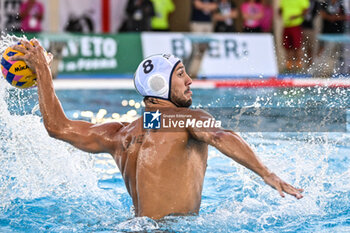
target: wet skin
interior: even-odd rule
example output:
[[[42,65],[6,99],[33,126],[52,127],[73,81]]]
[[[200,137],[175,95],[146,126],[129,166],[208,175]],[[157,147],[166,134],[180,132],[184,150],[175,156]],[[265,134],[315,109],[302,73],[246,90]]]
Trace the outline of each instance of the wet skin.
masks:
[[[190,127],[169,132],[165,131],[144,130],[142,124],[144,119],[140,118],[131,123],[116,123],[94,124],[83,121],[74,121],[67,118],[54,91],[51,73],[49,66],[52,56],[45,55],[45,51],[36,40],[32,40],[33,45],[23,40],[24,48],[17,45],[13,48],[25,54],[21,56],[14,56],[11,60],[24,60],[31,69],[37,73],[39,104],[44,124],[50,136],[67,142],[84,151],[92,153],[110,153],[113,157],[123,176],[126,187],[133,200],[136,216],[147,216],[157,220],[169,214],[189,214],[198,213],[200,207],[202,187],[207,164],[208,150],[208,145],[212,145],[225,155],[258,174],[269,185],[277,190],[283,198],[284,192],[294,196],[298,199],[302,198],[302,189],[297,189],[285,182],[265,167],[245,141],[236,133],[221,128],[205,131]],[[192,81],[186,72],[183,64],[179,62],[172,77],[171,101],[154,98],[145,100],[146,110],[158,108],[163,108],[180,113],[191,114],[194,118],[204,120],[213,117],[204,111],[188,109],[192,101],[192,92],[190,88]]]

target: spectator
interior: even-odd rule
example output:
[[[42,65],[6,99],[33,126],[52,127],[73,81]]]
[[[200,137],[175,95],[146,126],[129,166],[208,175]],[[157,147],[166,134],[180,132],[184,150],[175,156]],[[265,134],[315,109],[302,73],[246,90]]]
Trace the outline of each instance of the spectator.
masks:
[[[347,18],[345,12],[345,8],[343,2],[340,0],[327,0],[324,2],[320,3],[320,12],[322,20],[322,27],[321,34],[343,34],[345,30],[345,22]],[[341,64],[342,55],[343,51],[343,46],[339,44],[339,45],[335,47],[329,48],[330,52],[333,54],[333,49],[335,49],[337,57],[331,57],[331,60],[339,59]],[[321,41],[318,52],[318,57],[323,53],[325,46],[325,42]],[[333,61],[329,61],[328,64],[333,64]],[[331,67],[333,65],[328,65]]]
[[[218,6],[215,0],[192,0],[192,5],[191,22],[190,26],[191,32],[200,33],[209,33],[213,32],[212,14],[217,10]],[[208,42],[205,41],[205,37],[202,37],[203,41],[198,41],[192,40],[192,50],[191,54],[188,59],[185,59],[185,64],[188,68],[188,72],[193,78],[197,78],[197,75],[199,71],[204,54],[208,47]]]
[[[153,4],[155,15],[151,20],[151,24],[153,32],[154,31],[169,31],[169,14],[175,10],[175,6],[172,0],[151,0]]]
[[[327,1],[321,3],[321,10],[320,10],[323,23],[322,32],[322,33],[327,34],[335,34],[344,33],[345,27],[345,22],[347,18],[345,12],[345,8],[343,2],[340,0],[325,0]]]
[[[316,34],[316,32],[314,28],[314,20],[317,15],[319,11],[320,4],[319,4],[318,0],[310,0],[310,6],[307,11],[304,18],[304,22],[302,24],[302,32],[303,50],[305,53],[304,57],[306,57],[305,61],[306,65],[307,68],[311,66],[313,62],[313,58],[315,49],[317,45]]]
[[[38,1],[34,0],[27,0],[21,4],[20,9],[21,29],[25,32],[41,32],[42,30],[41,24],[43,17],[44,9],[43,4]]]
[[[151,18],[156,15],[155,14],[152,2],[149,0],[129,0],[126,8],[127,18],[124,22],[122,31],[150,31],[151,29]]]
[[[217,5],[215,1],[213,0],[192,0],[192,6],[191,23],[190,27],[192,32],[203,32],[208,33],[213,32],[212,13],[217,10]]]
[[[243,30],[245,32],[261,32],[261,25],[260,23],[264,13],[262,4],[256,0],[245,0],[245,1],[241,6],[241,10],[243,17],[243,21],[244,25]]]
[[[273,8],[271,5],[271,0],[262,0],[263,12],[263,16],[260,23],[262,32],[269,33],[273,31],[272,29],[273,15]]]
[[[350,56],[349,52],[345,53],[344,54],[344,66],[341,72],[345,74],[350,74]],[[348,35],[350,32],[350,1],[345,1],[344,4],[345,8],[345,12],[348,18],[346,24],[346,30],[345,30]],[[344,50],[346,51],[350,51],[350,43],[348,43],[344,45]]]
[[[302,41],[301,24],[303,23],[304,17],[309,7],[309,0],[281,0],[280,7],[280,13],[282,17],[284,29],[283,34],[283,44],[285,48],[287,57],[286,66],[287,70],[290,70],[294,68],[298,68],[298,69],[302,68],[302,60],[301,62],[302,52],[301,47]]]
[[[345,9],[343,4],[342,1],[336,0],[327,0],[324,2],[320,3],[320,12],[322,20],[322,28],[321,33],[324,34],[340,34],[344,33],[345,27],[345,22],[346,18]],[[320,42],[320,46],[319,48],[318,55],[319,55],[323,52],[324,48],[324,42]]]
[[[234,19],[236,19],[238,15],[238,12],[236,6],[234,2],[230,0],[219,0],[218,2],[218,6],[217,10],[214,14],[213,17],[215,24],[214,32],[235,32]]]

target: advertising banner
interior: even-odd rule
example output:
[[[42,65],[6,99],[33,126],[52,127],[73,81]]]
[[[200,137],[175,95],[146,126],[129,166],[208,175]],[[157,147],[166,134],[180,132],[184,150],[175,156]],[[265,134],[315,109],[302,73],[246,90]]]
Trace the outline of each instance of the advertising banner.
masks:
[[[192,55],[196,53],[196,49],[197,45],[207,44],[207,48],[201,63],[199,72],[199,76],[224,78],[243,77],[268,77],[275,76],[278,74],[273,38],[271,34],[255,34],[251,33],[247,34],[222,33],[212,34],[198,34],[176,33],[148,33],[146,32],[142,34],[142,45],[144,58],[153,54],[166,53],[171,53],[183,59],[183,61],[188,61]]]
[[[27,38],[29,39],[35,36],[47,50],[53,53],[58,61],[58,72],[61,74],[114,74],[118,75],[122,74],[126,74],[130,75],[134,73],[138,65],[142,60],[141,38],[139,34],[120,34],[116,35],[92,34],[47,34],[30,35],[26,34]]]

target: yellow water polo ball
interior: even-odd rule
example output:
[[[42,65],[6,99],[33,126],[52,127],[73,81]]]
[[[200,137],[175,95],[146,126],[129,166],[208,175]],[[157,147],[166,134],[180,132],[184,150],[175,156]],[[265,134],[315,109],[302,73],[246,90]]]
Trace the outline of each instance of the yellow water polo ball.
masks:
[[[24,61],[12,61],[9,59],[11,56],[22,55],[24,54],[18,51],[17,51],[10,47],[8,47],[4,52],[2,55],[1,62],[1,70],[4,78],[14,87],[24,89],[33,87],[37,85],[36,79],[36,75],[33,72],[27,65]],[[21,45],[20,42],[19,45]]]

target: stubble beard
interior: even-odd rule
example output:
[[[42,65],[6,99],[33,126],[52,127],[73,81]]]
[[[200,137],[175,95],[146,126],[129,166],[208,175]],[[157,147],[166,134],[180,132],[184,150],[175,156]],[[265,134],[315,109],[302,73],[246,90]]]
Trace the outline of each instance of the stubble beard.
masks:
[[[192,105],[192,99],[190,98],[189,100],[185,100],[180,98],[176,96],[172,93],[171,94],[171,101],[176,105],[179,107],[183,107],[188,108]]]

